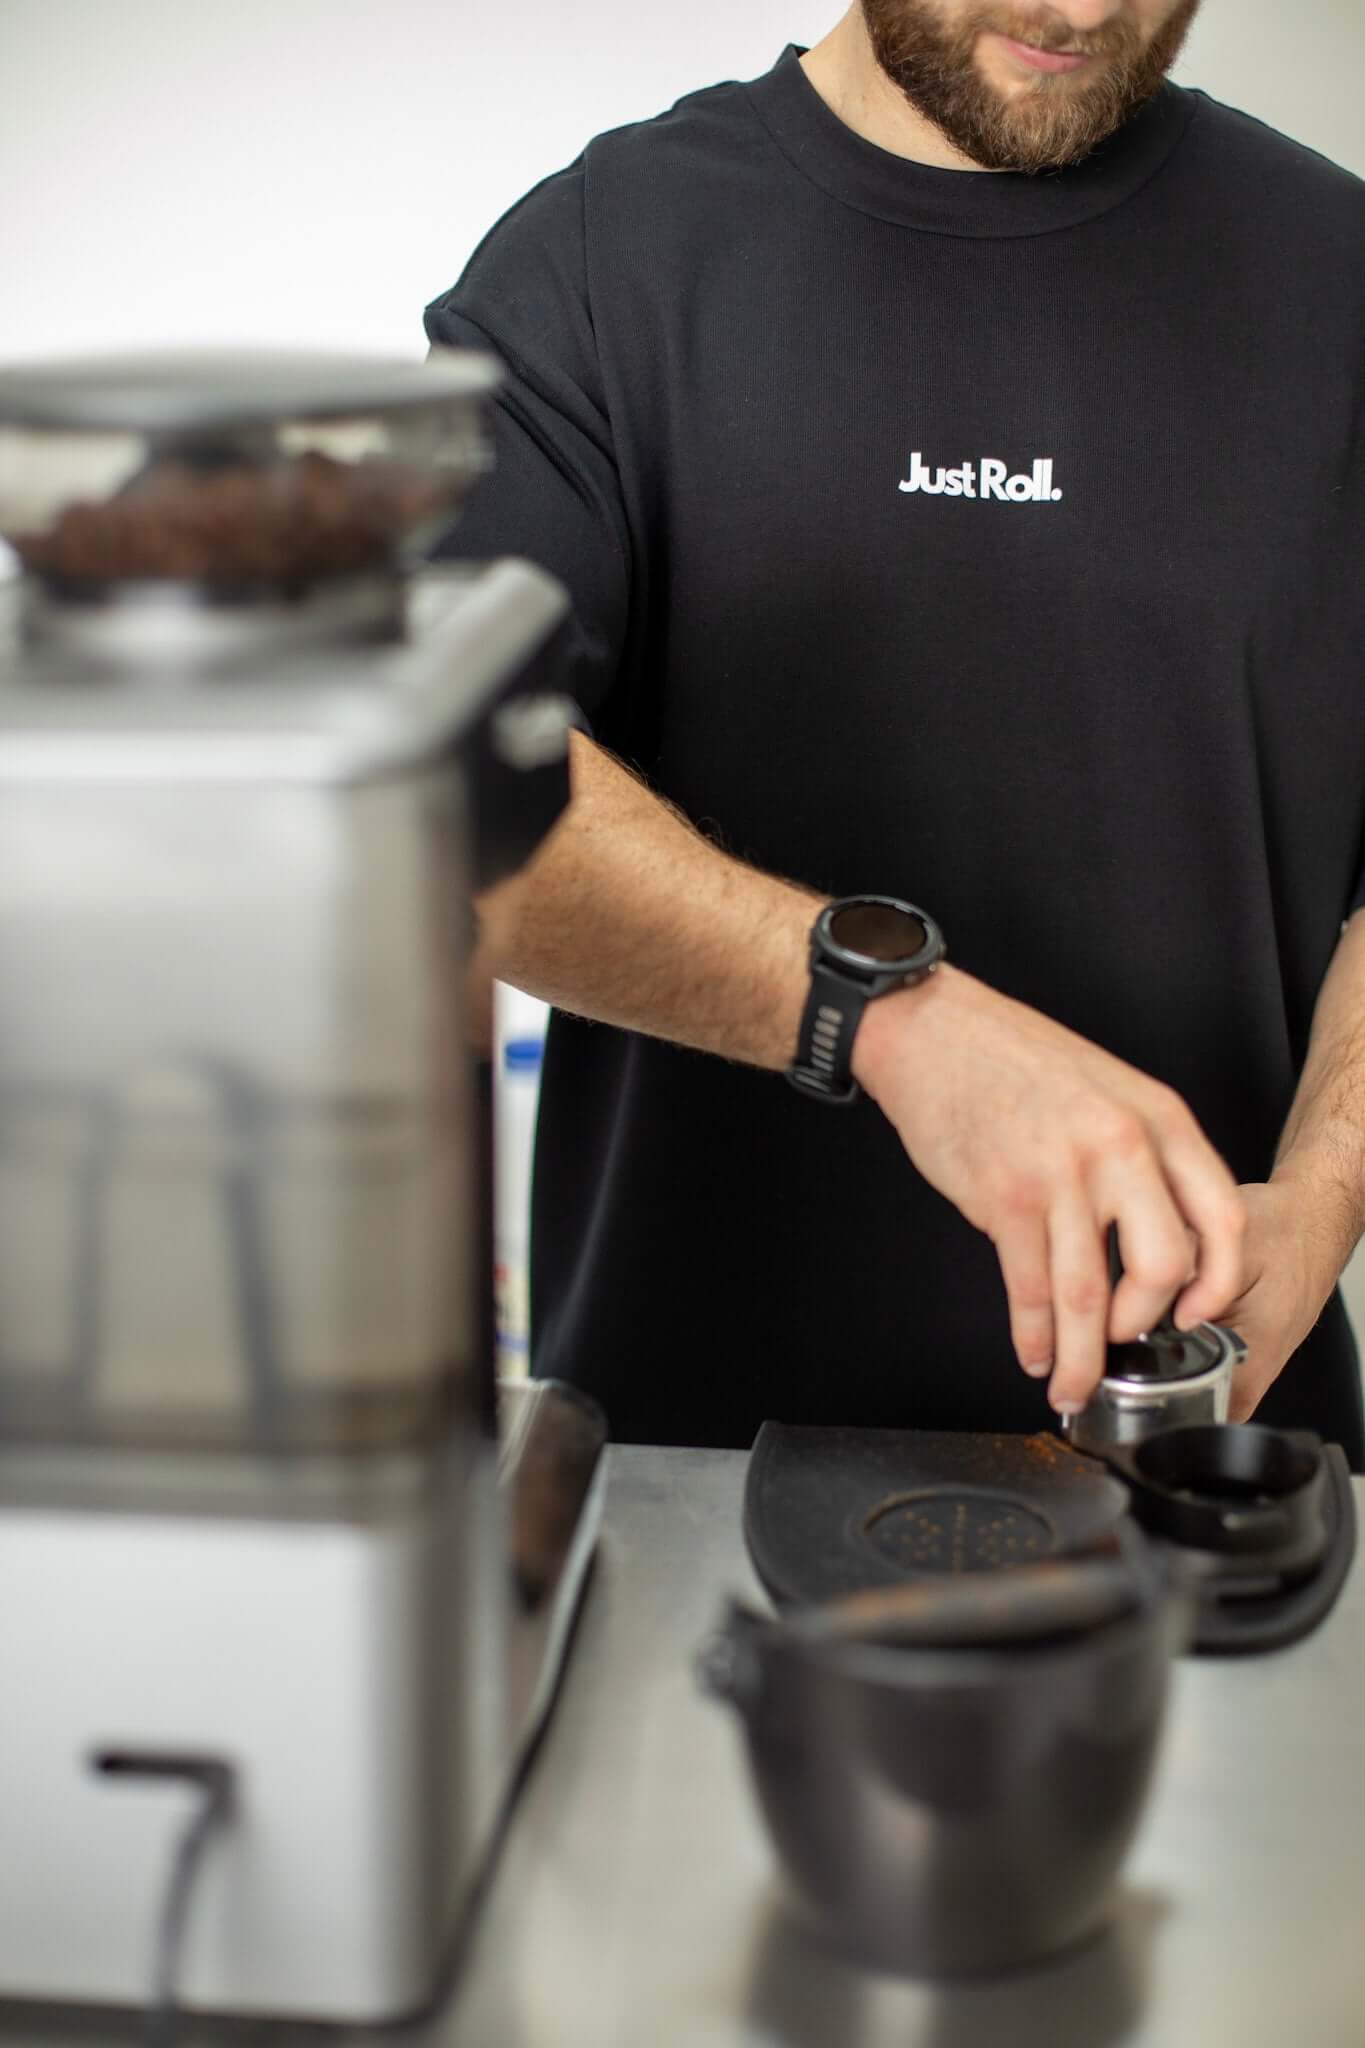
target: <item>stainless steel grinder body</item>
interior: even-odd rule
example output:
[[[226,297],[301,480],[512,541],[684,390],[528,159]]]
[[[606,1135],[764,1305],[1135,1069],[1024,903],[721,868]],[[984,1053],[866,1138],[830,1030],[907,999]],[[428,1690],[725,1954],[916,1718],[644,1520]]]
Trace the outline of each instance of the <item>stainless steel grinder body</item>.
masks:
[[[528,564],[430,571],[362,609],[366,630],[311,633],[304,601],[283,638],[222,606],[180,618],[168,592],[106,594],[108,633],[86,595],[26,632],[33,592],[12,591],[0,659],[0,1553],[12,1684],[0,1713],[0,1996],[140,2004],[146,1997],[156,1917],[186,1803],[183,1787],[100,1776],[108,1751],[213,1754],[237,1773],[239,1819],[205,1859],[185,1943],[182,1996],[192,2008],[355,2021],[391,2020],[429,1999],[511,1763],[503,1664],[507,1576],[497,1493],[464,992],[474,887],[527,853],[565,799],[564,720],[549,698],[564,594]]]
[[[48,661],[13,664],[0,698],[0,1419],[4,1436],[351,1450],[413,1442],[470,1360],[471,1246],[463,988],[477,819],[460,752],[479,723],[518,713],[490,702],[553,631],[563,599],[529,566],[502,564],[475,578],[434,574],[421,594],[430,621],[421,640],[383,649],[329,648],[275,676],[187,688],[53,686]]]

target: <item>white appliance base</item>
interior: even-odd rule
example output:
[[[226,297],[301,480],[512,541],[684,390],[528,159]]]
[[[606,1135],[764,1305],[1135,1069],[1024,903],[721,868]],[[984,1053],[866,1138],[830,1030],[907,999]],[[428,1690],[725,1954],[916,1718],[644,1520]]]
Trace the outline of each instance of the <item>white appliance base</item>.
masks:
[[[374,2023],[407,2015],[430,2000],[465,1893],[499,1809],[508,1763],[502,1534],[492,1446],[455,1447],[445,1483],[365,1521],[281,1520],[0,1506],[0,1563],[7,1673],[0,1713],[0,1996],[140,2006],[148,1996],[154,1938],[174,1851],[197,1795],[189,1786],[99,1775],[91,1760],[103,1750],[192,1752],[224,1758],[237,1773],[237,1817],[208,1847],[195,1885],[179,1977],[186,2008]]]

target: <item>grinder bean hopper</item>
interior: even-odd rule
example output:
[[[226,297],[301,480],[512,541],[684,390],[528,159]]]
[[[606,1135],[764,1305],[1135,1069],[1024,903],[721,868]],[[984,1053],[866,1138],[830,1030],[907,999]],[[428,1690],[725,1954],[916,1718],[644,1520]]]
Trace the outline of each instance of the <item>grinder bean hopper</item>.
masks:
[[[205,1853],[183,1942],[181,1997],[195,2009],[360,2022],[389,2021],[429,2001],[516,1765],[542,1713],[591,1537],[601,1424],[588,1405],[543,1389],[524,1396],[498,1477],[484,1112],[467,1046],[471,895],[526,859],[567,797],[561,589],[529,565],[416,567],[485,465],[492,362],[458,354],[423,365],[305,356],[183,355],[32,366],[0,373],[0,530],[23,564],[0,619],[0,1562],[8,1675],[0,1715],[0,1997],[142,2005],[168,1872],[199,1785],[230,1782],[234,1817]]]

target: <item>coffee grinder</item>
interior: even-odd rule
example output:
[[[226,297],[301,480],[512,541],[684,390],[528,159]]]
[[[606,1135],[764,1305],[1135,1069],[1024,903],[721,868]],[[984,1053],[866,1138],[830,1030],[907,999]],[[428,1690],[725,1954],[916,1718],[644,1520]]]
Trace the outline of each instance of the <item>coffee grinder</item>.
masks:
[[[428,2003],[514,1773],[543,1712],[592,1540],[602,1427],[589,1405],[542,1388],[526,1394],[499,1457],[493,1382],[484,1127],[467,1044],[473,894],[526,859],[567,799],[562,590],[529,564],[420,566],[486,463],[493,362],[455,353],[422,365],[300,355],[184,354],[20,366],[0,374],[0,530],[21,562],[0,629],[0,1551],[8,1677],[0,1713],[0,1998],[146,2005],[155,1943],[176,1933],[177,1998],[202,2011],[376,2024]],[[166,1892],[195,1849],[193,1899]]]

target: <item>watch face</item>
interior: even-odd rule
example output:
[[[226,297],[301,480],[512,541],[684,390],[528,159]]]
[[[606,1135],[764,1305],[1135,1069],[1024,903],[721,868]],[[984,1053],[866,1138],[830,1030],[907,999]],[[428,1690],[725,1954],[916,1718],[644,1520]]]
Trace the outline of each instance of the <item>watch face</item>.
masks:
[[[830,910],[824,927],[829,939],[843,952],[879,966],[889,966],[910,961],[929,944],[929,933],[924,921],[905,906],[875,898],[854,899]]]

